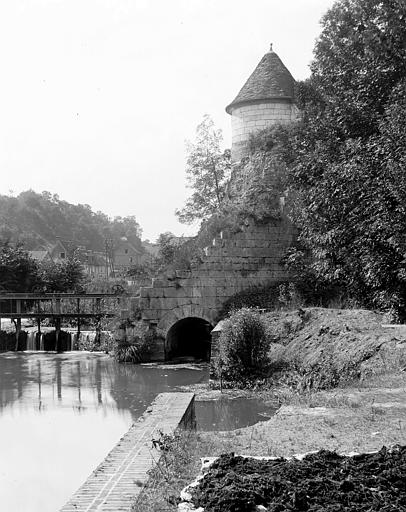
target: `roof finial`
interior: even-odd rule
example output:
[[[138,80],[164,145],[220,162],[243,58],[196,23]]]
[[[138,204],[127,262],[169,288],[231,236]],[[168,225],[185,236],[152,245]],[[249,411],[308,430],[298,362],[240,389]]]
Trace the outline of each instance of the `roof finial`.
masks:
[[[273,52],[273,43],[270,43],[270,50],[268,51]]]

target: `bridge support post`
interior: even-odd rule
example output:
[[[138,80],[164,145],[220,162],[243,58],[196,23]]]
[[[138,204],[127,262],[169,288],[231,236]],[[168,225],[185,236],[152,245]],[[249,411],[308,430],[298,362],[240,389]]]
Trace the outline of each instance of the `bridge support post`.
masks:
[[[37,317],[37,335],[36,344],[35,346],[37,350],[40,349],[36,347],[38,347],[40,346],[41,332],[41,321],[40,317]]]
[[[21,329],[21,317],[18,317],[16,321],[16,338],[15,351],[18,351],[19,345],[19,340]],[[17,314],[21,314],[21,300],[17,300],[16,303],[16,312]]]
[[[56,320],[55,340],[55,349],[57,353],[62,352],[60,340],[61,320],[61,319],[59,316]]]
[[[78,313],[77,320],[77,338],[79,341],[80,335],[81,320],[80,313],[80,298],[78,298],[77,301],[77,315]]]
[[[62,352],[60,344],[60,340],[61,320],[61,315],[60,317],[61,311],[61,299],[57,297],[56,302],[56,312],[58,316],[55,323],[56,328],[55,335],[55,348],[56,352]]]
[[[100,346],[101,342],[101,314],[100,316],[101,310],[101,300],[99,296],[97,299],[96,297],[96,314],[98,315],[96,318],[96,338],[95,340]]]
[[[17,318],[16,323],[16,340],[15,351],[18,351],[19,347],[19,341],[21,329],[21,318]]]

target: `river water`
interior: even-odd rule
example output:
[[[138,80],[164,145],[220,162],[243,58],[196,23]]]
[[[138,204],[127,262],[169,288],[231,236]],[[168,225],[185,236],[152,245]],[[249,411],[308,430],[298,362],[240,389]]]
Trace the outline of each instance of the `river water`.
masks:
[[[43,353],[0,353],[0,509],[9,512],[55,512],[63,505],[134,422],[145,410],[158,393],[176,390],[178,386],[195,384],[208,380],[208,369],[200,367],[182,368],[149,367],[117,364],[111,357],[98,353],[68,352],[63,354]],[[198,427],[204,430],[217,430],[240,427],[258,421],[266,407],[262,404],[251,401],[245,403],[220,401],[196,404]]]

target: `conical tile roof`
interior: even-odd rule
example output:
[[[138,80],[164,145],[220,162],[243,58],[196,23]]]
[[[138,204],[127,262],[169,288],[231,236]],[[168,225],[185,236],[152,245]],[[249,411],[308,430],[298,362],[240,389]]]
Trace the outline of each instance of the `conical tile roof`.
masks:
[[[278,99],[294,99],[294,93],[295,81],[290,72],[282,62],[278,55],[271,50],[265,54],[234,100],[225,109],[230,115],[235,107],[263,100]]]

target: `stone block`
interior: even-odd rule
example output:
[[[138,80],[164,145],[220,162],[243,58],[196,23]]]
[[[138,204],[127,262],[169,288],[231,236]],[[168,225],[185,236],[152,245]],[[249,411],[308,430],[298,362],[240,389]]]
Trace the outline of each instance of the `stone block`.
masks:
[[[204,299],[204,307],[208,307],[214,309],[221,307],[221,305],[224,301],[224,297],[220,297],[214,296],[216,297],[208,297]]]
[[[155,311],[157,310],[147,309],[142,309],[142,319],[145,320],[158,320],[159,316],[159,312]]]
[[[229,289],[228,291],[227,287],[221,286],[219,286],[215,288],[216,292],[216,296],[219,297],[226,297],[230,296]]]
[[[163,305],[163,309],[170,310],[172,310],[184,305],[190,302],[189,298],[187,299],[183,297],[178,297],[174,298],[170,298],[164,299]]]
[[[217,269],[210,272],[210,275],[215,278],[224,277],[226,275],[226,271],[223,269]]]
[[[186,305],[185,304],[182,308],[182,312],[184,317],[188,317],[192,316],[192,305],[190,304]]]
[[[163,290],[163,295],[165,299],[178,297],[184,293],[182,288],[168,287]]]
[[[141,288],[140,291],[140,297],[142,298],[146,298],[150,296],[151,290],[154,290],[151,288]]]
[[[195,298],[201,298],[203,296],[202,292],[202,288],[200,287],[193,287],[192,290],[192,297]]]
[[[166,309],[164,306],[166,299],[156,298],[151,298],[149,302],[149,308],[157,310]]]
[[[175,273],[176,277],[180,278],[181,279],[188,279],[191,277],[192,273],[190,270],[176,270]]]
[[[192,285],[188,286],[182,287],[182,292],[183,297],[187,298],[191,298],[193,296],[192,294],[193,288],[194,290],[194,285]]]
[[[169,283],[167,279],[162,279],[154,278],[153,281],[153,288],[165,287],[168,286]]]
[[[212,297],[216,296],[216,286],[203,286],[201,289],[202,293],[202,297]]]

